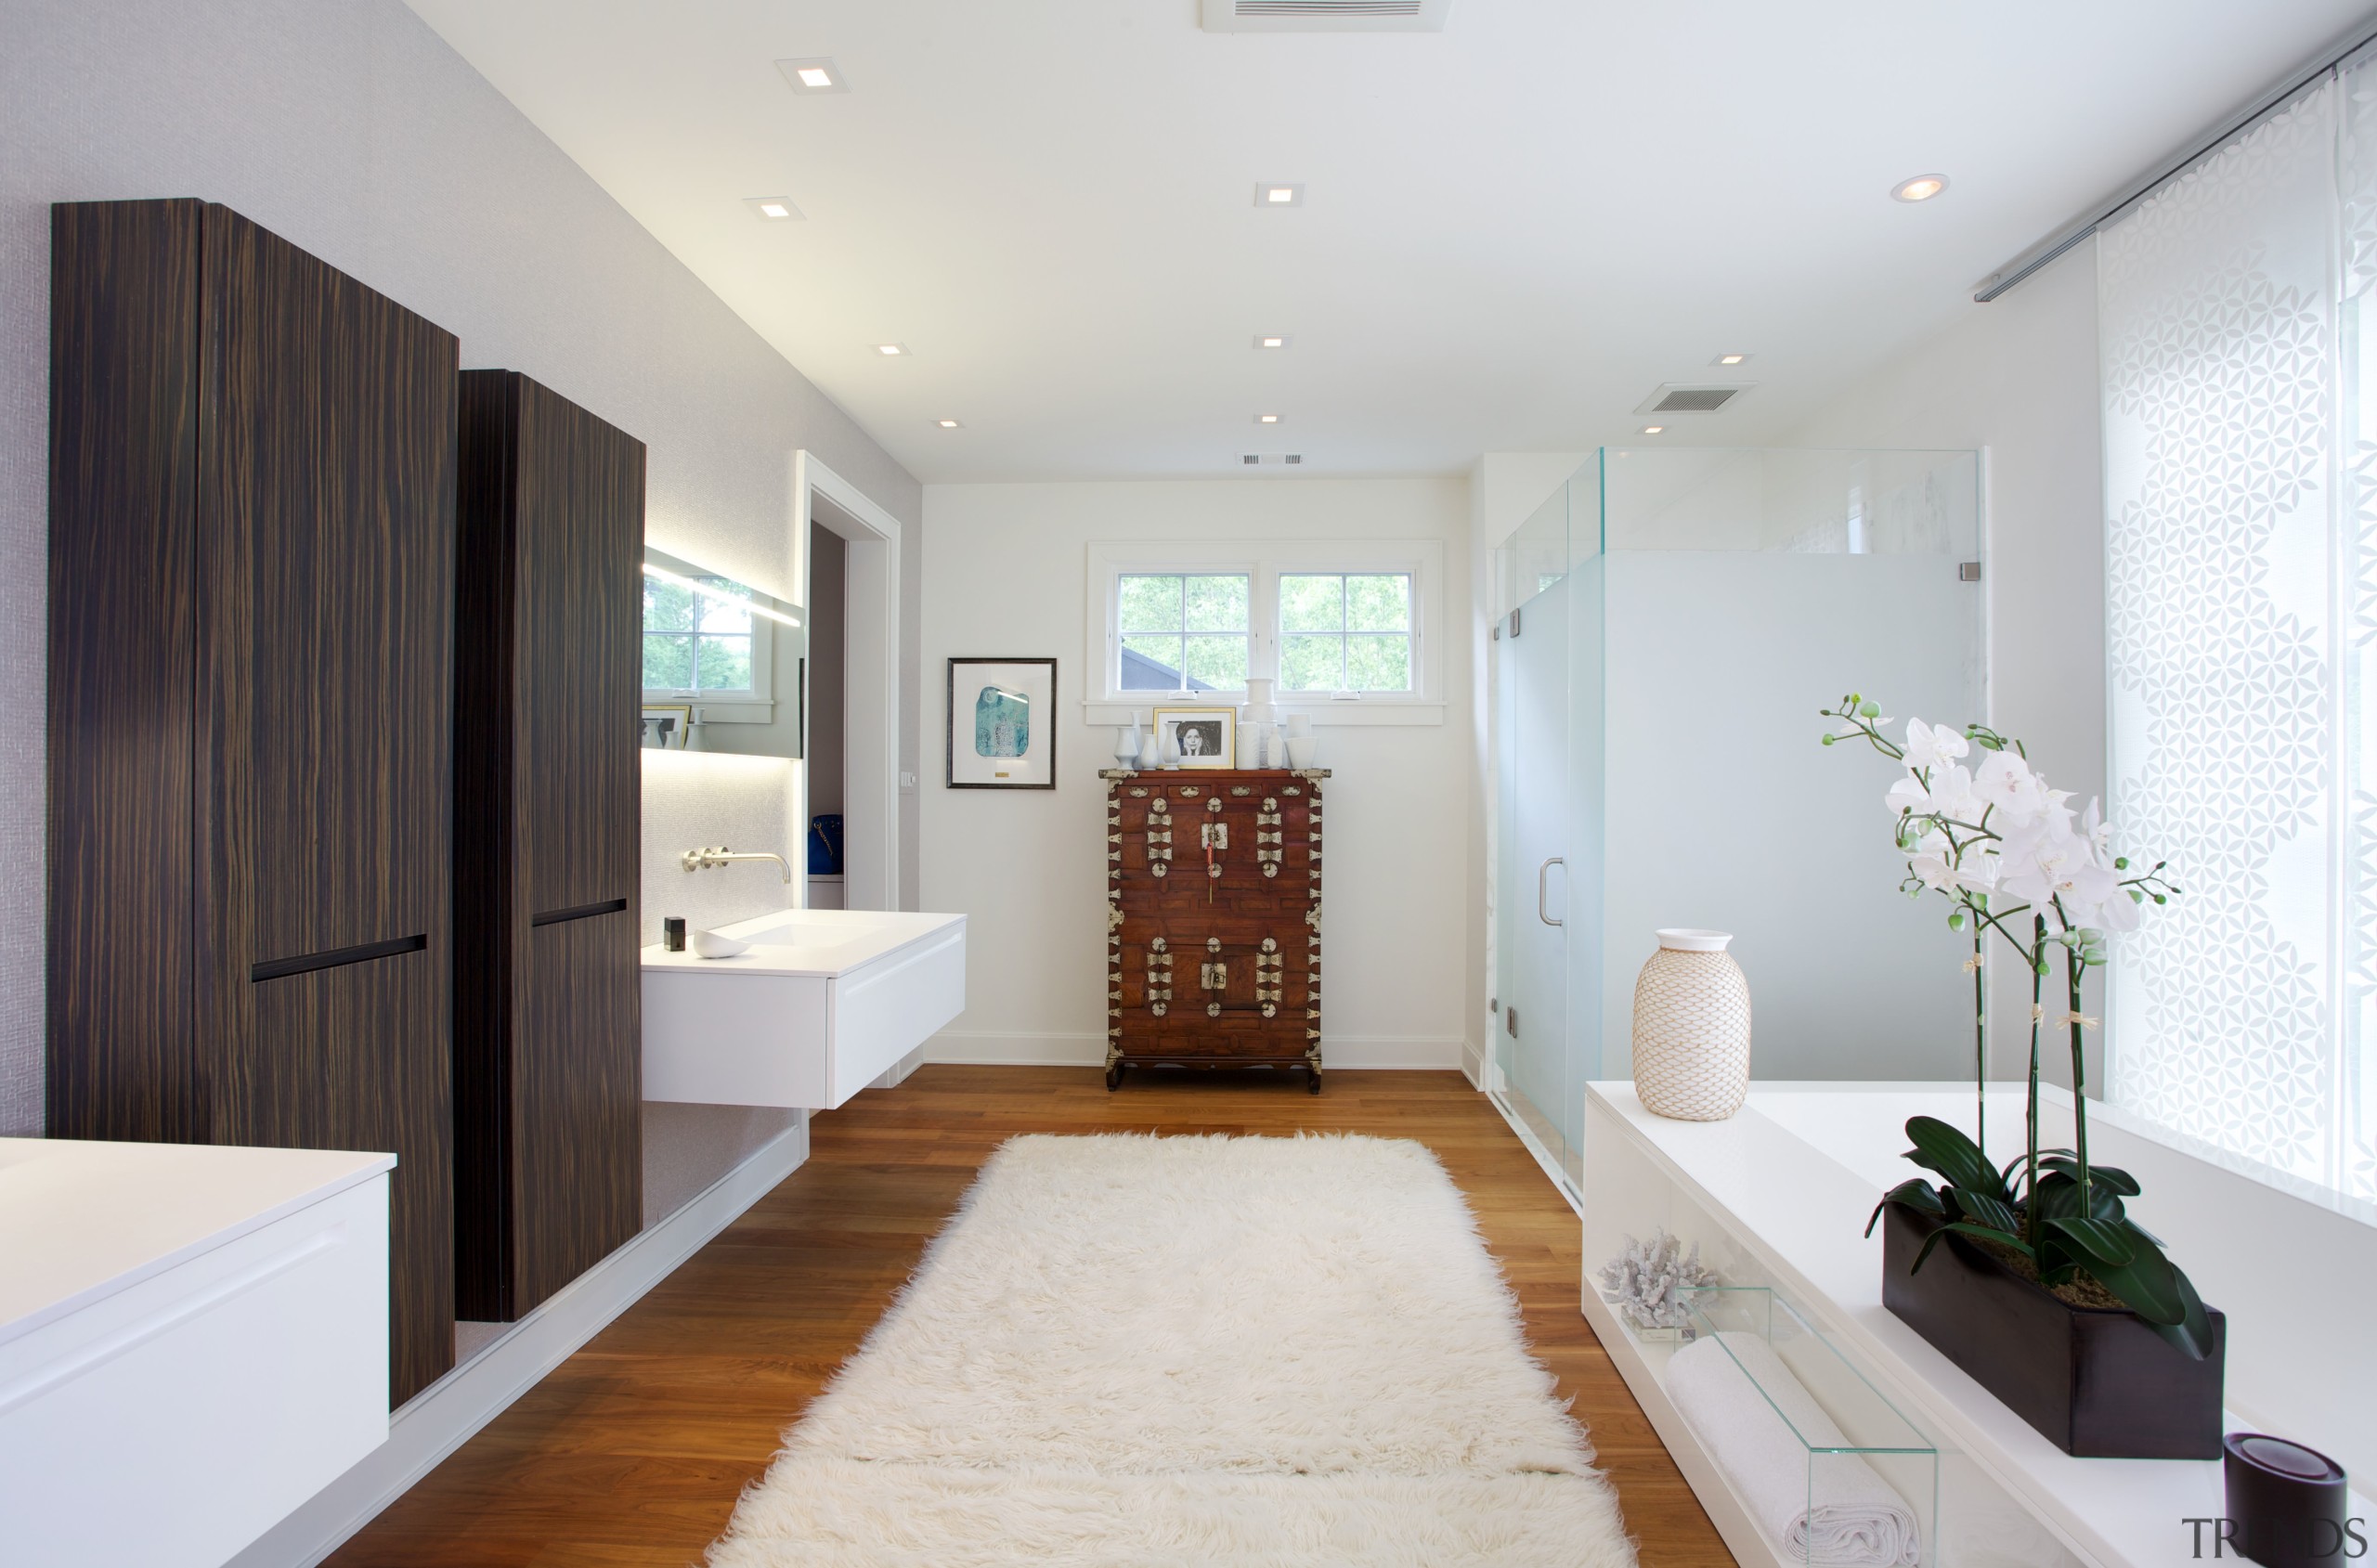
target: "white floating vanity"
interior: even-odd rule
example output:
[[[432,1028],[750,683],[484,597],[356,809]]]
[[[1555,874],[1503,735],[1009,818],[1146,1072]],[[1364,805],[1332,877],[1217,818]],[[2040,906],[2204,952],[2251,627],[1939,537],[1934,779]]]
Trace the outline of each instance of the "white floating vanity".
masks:
[[[48,1139],[0,1139],[0,1556],[15,1568],[123,1563],[150,1568],[215,1568],[387,1439],[389,1425],[388,1176],[396,1159],[385,1154]]]
[[[718,928],[720,934],[751,944],[747,952],[715,960],[655,946],[643,949],[643,1097],[650,1100],[828,1109],[843,1104],[955,1017],[965,1005],[965,915],[804,908],[782,911]]]

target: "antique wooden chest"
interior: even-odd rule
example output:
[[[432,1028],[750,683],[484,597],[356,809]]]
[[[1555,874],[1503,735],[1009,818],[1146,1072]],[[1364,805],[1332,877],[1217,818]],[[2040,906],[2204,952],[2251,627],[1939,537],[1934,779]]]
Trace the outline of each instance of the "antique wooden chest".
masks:
[[[1305,1070],[1312,1094],[1320,1086],[1321,784],[1328,770],[1110,770],[1101,773],[1108,785],[1108,1087],[1114,1090],[1131,1066],[1235,1067],[1261,1065]]]

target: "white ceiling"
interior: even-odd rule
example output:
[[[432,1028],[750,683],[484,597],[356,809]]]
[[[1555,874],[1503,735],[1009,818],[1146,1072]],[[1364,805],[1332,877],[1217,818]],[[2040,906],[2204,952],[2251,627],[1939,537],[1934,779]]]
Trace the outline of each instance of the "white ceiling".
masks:
[[[1386,473],[1461,470],[1484,450],[1570,449],[1627,437],[1644,421],[1630,412],[1658,382],[1708,378],[1717,353],[1747,350],[1758,391],[1678,432],[1695,445],[1760,440],[1832,389],[1968,313],[1974,281],[2290,70],[2351,24],[2370,0],[1455,0],[1449,28],[1436,34],[1205,34],[1193,0],[410,0],[414,9],[766,338],[924,481],[1239,473],[1241,450],[1301,450],[1307,473]],[[772,61],[831,55],[853,85],[848,95],[794,95]],[[1953,188],[1921,207],[1888,199],[1896,181],[1937,170]],[[1258,211],[1255,182],[1303,181],[1301,209]],[[742,201],[787,195],[807,221],[764,225]],[[1294,334],[1285,354],[1253,349],[1261,331]]]

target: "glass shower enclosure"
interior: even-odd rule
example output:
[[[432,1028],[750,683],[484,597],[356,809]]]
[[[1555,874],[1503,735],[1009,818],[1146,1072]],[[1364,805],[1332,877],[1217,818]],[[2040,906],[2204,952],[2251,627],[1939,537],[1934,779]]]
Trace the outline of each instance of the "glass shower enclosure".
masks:
[[[1949,1080],[1970,1072],[1968,947],[1933,909],[1893,897],[1905,865],[1892,849],[1883,797],[1892,774],[1870,750],[1822,747],[1819,712],[1853,689],[1882,702],[1896,729],[1911,717],[1956,724],[1986,718],[1978,454],[1971,452],[1661,447],[1597,450],[1497,551],[1493,679],[1495,1032],[1488,1087],[1550,1172],[1577,1196],[1585,1082],[1630,1075],[1631,987],[1662,927],[1725,929],[1752,991],[1754,1078]]]

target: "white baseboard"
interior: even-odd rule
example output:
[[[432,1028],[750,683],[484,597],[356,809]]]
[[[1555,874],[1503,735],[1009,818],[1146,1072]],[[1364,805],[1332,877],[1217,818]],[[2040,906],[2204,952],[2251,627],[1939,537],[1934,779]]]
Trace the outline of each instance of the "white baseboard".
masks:
[[[810,1148],[806,1118],[785,1131],[669,1217],[643,1231],[394,1413],[387,1442],[233,1559],[225,1568],[314,1568],[466,1441],[803,1163]]]
[[[1461,1068],[1465,1079],[1481,1093],[1487,1089],[1486,1062],[1483,1044],[1472,1038],[1462,1041]]]
[[[1029,1066],[1102,1066],[1107,1042],[1104,1033],[1026,1031],[943,1031],[926,1043],[923,1059],[929,1062]],[[1402,1069],[1443,1070],[1463,1069],[1464,1042],[1457,1037],[1414,1036],[1351,1036],[1324,1033],[1323,1064],[1327,1070]]]

